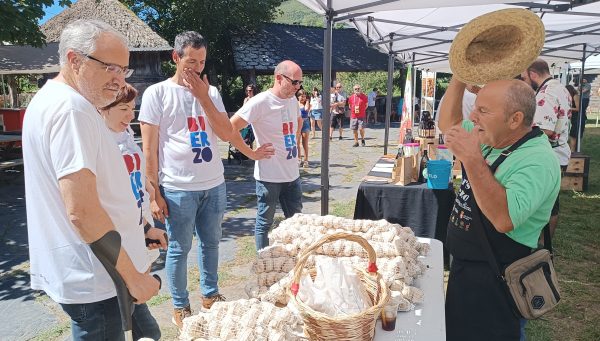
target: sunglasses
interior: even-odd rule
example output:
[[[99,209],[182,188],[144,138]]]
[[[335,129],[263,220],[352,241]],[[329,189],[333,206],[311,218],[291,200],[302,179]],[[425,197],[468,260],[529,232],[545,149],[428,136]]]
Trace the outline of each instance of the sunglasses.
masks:
[[[296,80],[292,79],[289,77],[283,74],[279,74],[288,80],[291,84],[295,86],[298,85],[302,85],[303,83],[303,81],[301,80]]]

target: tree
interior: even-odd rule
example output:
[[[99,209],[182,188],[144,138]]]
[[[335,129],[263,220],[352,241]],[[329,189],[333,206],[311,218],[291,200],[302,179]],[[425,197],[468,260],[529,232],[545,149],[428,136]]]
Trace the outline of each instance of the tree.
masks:
[[[139,0],[124,0],[123,2],[127,5],[156,32],[172,44],[176,35],[184,31],[193,30],[203,35],[208,40],[208,56],[205,71],[209,76],[210,81],[220,85],[223,98],[227,107],[231,107],[235,91],[241,90],[231,88],[240,84],[234,77],[235,73],[231,40],[232,35],[241,32],[251,32],[257,29],[266,22],[271,22],[277,14],[277,8],[283,0]]]
[[[40,47],[45,45],[45,36],[41,32],[38,25],[38,21],[44,17],[44,7],[48,7],[54,4],[54,0],[0,0],[0,35],[0,46],[5,42],[18,45],[30,45],[36,47]],[[59,6],[70,6],[71,0],[59,0]]]

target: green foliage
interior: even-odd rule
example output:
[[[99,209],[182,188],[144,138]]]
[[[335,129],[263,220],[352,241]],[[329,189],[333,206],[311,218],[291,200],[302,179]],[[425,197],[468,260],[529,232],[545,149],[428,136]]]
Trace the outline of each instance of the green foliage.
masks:
[[[377,71],[373,72],[341,72],[337,73],[337,80],[342,83],[346,92],[349,92],[355,84],[360,85],[363,92],[366,93],[370,92],[374,88],[380,89],[379,90],[382,95],[387,94],[387,80],[388,76],[387,72]],[[395,70],[393,77],[393,96],[401,96],[401,89],[404,85],[401,81],[401,74],[400,70]]]
[[[0,2],[0,22],[3,22],[0,26],[0,43],[7,42],[18,45],[29,45],[37,47],[42,47],[45,43],[45,37],[39,29],[38,22],[44,15],[44,7],[53,6],[54,0],[29,0],[3,1]],[[62,6],[69,6],[72,0],[61,0],[57,3]]]
[[[452,76],[451,74],[445,73],[438,73],[436,79],[436,91],[435,95],[436,99],[441,99],[447,88],[449,83]]]
[[[127,5],[156,32],[172,44],[176,35],[184,31],[193,30],[199,32],[208,40],[208,53],[205,73],[211,75],[218,74],[218,80],[210,80],[220,86],[226,107],[231,107],[234,103],[235,98],[228,97],[237,90],[232,86],[237,86],[231,44],[232,35],[242,32],[251,32],[261,27],[264,23],[272,21],[282,0],[225,0],[221,1],[205,0],[124,0],[123,2]]]
[[[287,0],[282,3],[278,10],[277,17],[272,21],[276,23],[291,24],[306,26],[323,27],[324,21],[322,16],[314,12],[296,0]]]
[[[540,319],[528,322],[526,332],[527,340],[598,340],[600,336],[600,285],[600,267],[598,267],[600,236],[597,228],[600,217],[600,163],[600,129],[588,125],[582,143],[582,153],[591,157],[588,176],[589,188],[584,194],[571,191],[562,191],[560,195],[560,212],[558,226],[552,241],[554,249],[554,263],[557,273],[561,295],[561,301],[557,308]]]

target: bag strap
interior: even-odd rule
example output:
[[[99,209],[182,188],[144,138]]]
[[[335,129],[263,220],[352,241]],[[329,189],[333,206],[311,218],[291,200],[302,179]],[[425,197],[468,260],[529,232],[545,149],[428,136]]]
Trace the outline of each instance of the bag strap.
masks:
[[[494,162],[490,167],[493,174],[499,165],[515,150],[530,139],[538,137],[544,134],[543,133],[540,128],[536,126],[531,128],[533,129],[525,135],[520,139],[508,148],[503,151]]]
[[[481,228],[477,229],[480,236],[483,242],[482,244],[483,250],[497,278],[502,281],[506,282],[499,268],[498,263],[492,249],[486,234],[483,228],[485,225],[483,221],[482,215],[476,202],[473,194],[470,199],[472,203],[472,212],[478,214]],[[530,139],[537,137],[543,134],[543,133],[539,127],[533,127],[532,130],[508,148],[502,152],[490,167],[490,170],[494,173],[500,164],[515,150]]]
[[[482,215],[476,202],[474,195],[473,194],[470,198],[472,205],[472,214],[476,214],[479,218],[480,228],[476,228],[482,241],[482,247],[488,262],[497,279],[501,282],[501,285],[508,296],[510,298],[509,303],[513,309],[513,311],[519,318],[521,317],[515,304],[509,289],[505,278],[500,269],[488,238],[484,230],[484,226],[485,226]],[[511,153],[530,139],[541,136],[544,133],[537,127],[533,127],[532,130],[504,151],[501,154],[490,167],[490,170],[494,173],[498,167]]]

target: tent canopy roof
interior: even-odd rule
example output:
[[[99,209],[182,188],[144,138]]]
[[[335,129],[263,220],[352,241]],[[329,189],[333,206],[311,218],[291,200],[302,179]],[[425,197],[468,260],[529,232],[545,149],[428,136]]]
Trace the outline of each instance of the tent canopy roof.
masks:
[[[586,57],[600,52],[600,3],[591,3],[570,7],[569,1],[539,1],[521,2],[510,5],[504,3],[516,1],[496,1],[482,0],[476,1],[460,0],[450,3],[446,1],[415,1],[411,0],[401,1],[332,1],[334,14],[338,14],[335,20],[344,20],[349,22],[360,31],[367,42],[387,53],[393,51],[398,59],[408,63],[414,60],[416,66],[434,71],[450,72],[447,56],[452,41],[461,27],[474,18],[486,13],[505,8],[529,8],[541,17],[546,29],[546,42],[541,57],[551,63],[562,63],[583,59],[583,44],[586,44]],[[321,0],[298,0],[319,13],[325,13],[318,4]],[[364,3],[362,7],[352,11],[352,7],[360,6],[358,2]],[[424,4],[429,8],[422,8]]]

